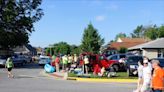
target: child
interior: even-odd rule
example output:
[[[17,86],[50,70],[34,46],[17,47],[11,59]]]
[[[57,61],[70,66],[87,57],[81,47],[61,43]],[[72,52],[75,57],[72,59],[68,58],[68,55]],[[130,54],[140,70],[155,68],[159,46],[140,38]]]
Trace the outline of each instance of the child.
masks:
[[[12,69],[14,66],[12,59],[9,57],[6,62],[5,68],[7,68],[8,72],[8,78],[13,78],[14,77],[12,73],[11,74]]]

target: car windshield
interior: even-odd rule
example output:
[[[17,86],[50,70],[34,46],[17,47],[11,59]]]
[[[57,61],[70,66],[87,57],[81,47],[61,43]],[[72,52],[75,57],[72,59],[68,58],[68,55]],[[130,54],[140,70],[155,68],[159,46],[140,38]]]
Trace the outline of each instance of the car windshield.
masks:
[[[138,61],[142,60],[142,57],[136,56],[130,56],[132,57],[128,57],[127,62],[130,63],[138,63]]]
[[[109,60],[117,60],[117,55],[112,55],[106,58]]]

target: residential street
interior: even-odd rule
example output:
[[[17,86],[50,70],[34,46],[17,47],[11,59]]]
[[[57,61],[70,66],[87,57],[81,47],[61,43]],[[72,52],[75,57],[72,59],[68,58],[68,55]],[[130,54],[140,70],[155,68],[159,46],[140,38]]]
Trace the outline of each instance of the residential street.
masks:
[[[40,73],[43,69],[40,67],[36,65],[32,64],[28,65],[25,65],[27,66],[21,68],[17,68],[13,70],[15,77],[14,79],[8,78],[7,79],[7,74],[4,68],[0,68],[0,92],[131,92],[135,89],[136,85],[136,84],[129,83],[131,84],[119,83],[89,83],[83,82],[69,81],[57,79],[46,77],[40,74]]]

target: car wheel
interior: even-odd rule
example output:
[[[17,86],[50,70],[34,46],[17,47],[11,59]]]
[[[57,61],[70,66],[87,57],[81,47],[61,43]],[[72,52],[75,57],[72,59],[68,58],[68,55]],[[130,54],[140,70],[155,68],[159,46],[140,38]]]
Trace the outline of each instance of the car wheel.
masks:
[[[119,70],[119,66],[118,65],[114,65],[112,66],[117,73]]]

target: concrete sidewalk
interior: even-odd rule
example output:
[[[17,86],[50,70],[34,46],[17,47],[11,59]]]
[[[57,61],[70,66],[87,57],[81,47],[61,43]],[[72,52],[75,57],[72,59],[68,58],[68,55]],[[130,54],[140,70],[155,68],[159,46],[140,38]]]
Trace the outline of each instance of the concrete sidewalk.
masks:
[[[42,75],[49,77],[60,79],[69,80],[73,80],[81,82],[110,82],[125,83],[137,83],[137,79],[114,79],[110,78],[108,79],[94,78],[87,78],[73,77],[68,77],[68,74],[65,72],[61,72],[47,73],[43,71],[42,70]]]

